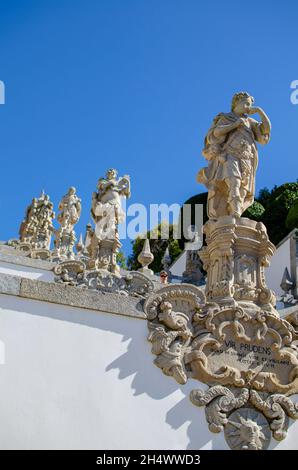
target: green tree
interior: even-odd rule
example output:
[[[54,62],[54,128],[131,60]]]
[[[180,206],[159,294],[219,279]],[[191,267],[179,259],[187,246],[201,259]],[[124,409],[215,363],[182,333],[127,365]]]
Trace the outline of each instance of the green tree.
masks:
[[[165,252],[166,248],[169,247],[169,251],[172,261],[173,262],[178,256],[182,251],[179,245],[178,240],[174,238],[174,230],[176,226],[172,224],[167,224],[163,223],[158,225],[155,229],[147,232],[147,238],[149,238],[151,251],[154,256],[154,260],[149,267],[156,273],[160,272],[162,269],[162,265],[161,261]],[[128,268],[132,270],[138,270],[141,266],[137,259],[143,247],[144,242],[144,238],[138,237],[132,242],[132,249],[133,253],[129,257],[127,262]],[[164,235],[163,232],[168,230],[169,238],[163,238]],[[154,235],[154,238],[151,236]]]
[[[298,201],[297,199],[290,209],[287,216],[286,221],[286,225],[287,229],[291,231],[298,228]]]
[[[243,217],[247,217],[253,220],[260,221],[264,223],[267,229],[269,237],[273,243],[278,244],[292,229],[297,227],[297,208],[295,209],[298,198],[298,182],[286,183],[280,186],[275,186],[271,191],[267,188],[261,189],[253,205],[244,212]],[[191,204],[191,223],[194,224],[195,216],[195,204],[203,204],[203,223],[207,222],[207,201],[208,193],[206,192],[194,196],[187,200],[184,204]],[[180,249],[184,248],[185,240],[182,235],[180,242]],[[183,220],[183,206],[181,212],[181,220]]]
[[[267,203],[264,213],[261,220],[267,228],[268,234],[270,239],[274,244],[278,244],[290,231],[286,223],[289,211],[294,204],[298,199],[298,183],[286,183],[278,187],[274,187],[270,194],[270,198]]]
[[[265,210],[264,206],[259,202],[256,199],[253,204],[243,213],[243,217],[246,217],[256,221],[261,221]]]
[[[126,258],[123,252],[121,251],[120,250],[116,257],[117,264],[123,269],[127,269],[126,260]]]

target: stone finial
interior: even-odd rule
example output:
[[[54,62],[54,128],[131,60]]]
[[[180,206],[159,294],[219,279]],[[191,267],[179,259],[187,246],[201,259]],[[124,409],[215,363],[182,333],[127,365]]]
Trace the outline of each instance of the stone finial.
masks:
[[[142,266],[138,271],[142,272],[144,274],[152,275],[154,274],[152,270],[147,267],[153,262],[154,258],[154,256],[151,251],[149,239],[146,238],[144,241],[143,247],[138,257],[138,260]]]

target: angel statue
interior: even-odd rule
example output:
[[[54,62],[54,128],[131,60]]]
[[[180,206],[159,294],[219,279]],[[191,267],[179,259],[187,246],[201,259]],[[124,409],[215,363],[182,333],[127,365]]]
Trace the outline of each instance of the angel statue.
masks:
[[[121,178],[117,179],[117,171],[114,169],[109,169],[106,174],[106,178],[99,178],[97,186],[98,192],[93,192],[92,200],[91,215],[96,225],[95,230],[95,234],[98,241],[106,239],[113,240],[118,236],[118,224],[124,222],[125,214],[121,206],[121,196],[128,198],[130,197],[130,178],[126,175]]]
[[[213,121],[205,139],[205,146],[202,153],[209,162],[208,167],[201,169],[198,174],[197,180],[208,188],[208,203],[207,210],[209,219],[215,219],[229,214],[239,218],[245,210],[253,204],[255,188],[255,178],[258,161],[258,152],[256,143],[267,144],[270,138],[271,124],[265,112],[259,107],[253,107],[254,98],[246,92],[235,93],[232,100],[231,112],[218,114]],[[250,116],[258,113],[261,120],[257,121]]]

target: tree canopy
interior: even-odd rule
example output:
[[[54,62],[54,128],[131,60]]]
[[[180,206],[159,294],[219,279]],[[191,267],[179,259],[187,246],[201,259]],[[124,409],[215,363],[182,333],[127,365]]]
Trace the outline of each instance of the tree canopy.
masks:
[[[146,236],[150,240],[150,245],[151,251],[154,256],[154,261],[150,264],[150,268],[156,273],[160,272],[162,269],[162,259],[164,255],[166,249],[168,246],[169,251],[172,261],[176,259],[182,251],[180,247],[177,239],[174,239],[174,230],[175,226],[173,224],[169,224],[161,223],[156,228],[151,231],[146,232],[148,233],[143,237],[137,237],[132,243],[132,248],[133,252],[131,256],[129,256],[127,263],[129,269],[136,270],[140,268],[141,266],[137,259],[143,247]],[[167,227],[169,234],[169,239],[163,238],[163,231],[167,232]]]
[[[253,220],[260,221],[264,223],[267,229],[270,240],[276,245],[292,230],[298,227],[298,182],[292,183],[286,183],[280,186],[275,186],[271,191],[267,188],[261,189],[252,206],[244,212],[243,217],[247,217]],[[154,230],[158,235],[157,239],[151,239],[152,231],[147,231],[147,236],[150,240],[151,250],[155,258],[153,262],[150,266],[154,272],[160,272],[162,265],[161,260],[168,245],[172,261],[174,261],[184,248],[185,239],[183,236],[183,207],[182,205],[180,216],[182,238],[179,240],[173,238],[173,225],[169,225],[169,239],[163,239],[161,231],[162,223]],[[195,204],[203,204],[203,224],[208,220],[207,213],[207,201],[208,193],[204,192],[189,198],[184,204],[191,204],[191,224],[195,225]],[[127,265],[132,270],[138,269],[140,265],[137,258],[142,249],[144,242],[144,238],[138,237],[132,244],[133,253],[128,259]]]

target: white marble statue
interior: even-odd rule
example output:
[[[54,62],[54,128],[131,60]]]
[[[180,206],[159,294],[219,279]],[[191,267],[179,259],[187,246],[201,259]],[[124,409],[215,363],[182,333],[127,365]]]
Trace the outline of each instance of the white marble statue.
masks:
[[[60,212],[57,217],[58,222],[60,223],[60,228],[56,231],[55,248],[55,255],[59,258],[63,257],[70,258],[74,257],[73,249],[76,239],[74,228],[74,226],[78,221],[80,217],[81,213],[81,199],[77,196],[76,192],[76,188],[70,187],[66,195],[64,195],[58,206]]]
[[[117,228],[118,224],[123,222],[125,215],[121,207],[121,197],[130,197],[130,178],[126,175],[121,178],[117,179],[117,171],[114,169],[109,169],[105,178],[99,178],[97,186],[98,192],[93,192],[92,201],[91,215],[96,225],[95,228],[95,233],[97,240],[113,239],[117,236],[118,230]]]
[[[253,107],[254,98],[245,92],[235,93],[232,102],[231,112],[218,114],[213,121],[205,139],[205,146],[202,154],[209,162],[208,167],[201,169],[198,175],[198,182],[204,184],[208,189],[208,219],[217,219],[221,216],[230,215],[238,217],[254,202],[255,178],[258,161],[258,153],[256,143],[267,144],[270,138],[271,124],[265,112],[260,107]],[[262,121],[257,121],[250,116],[258,113]]]

